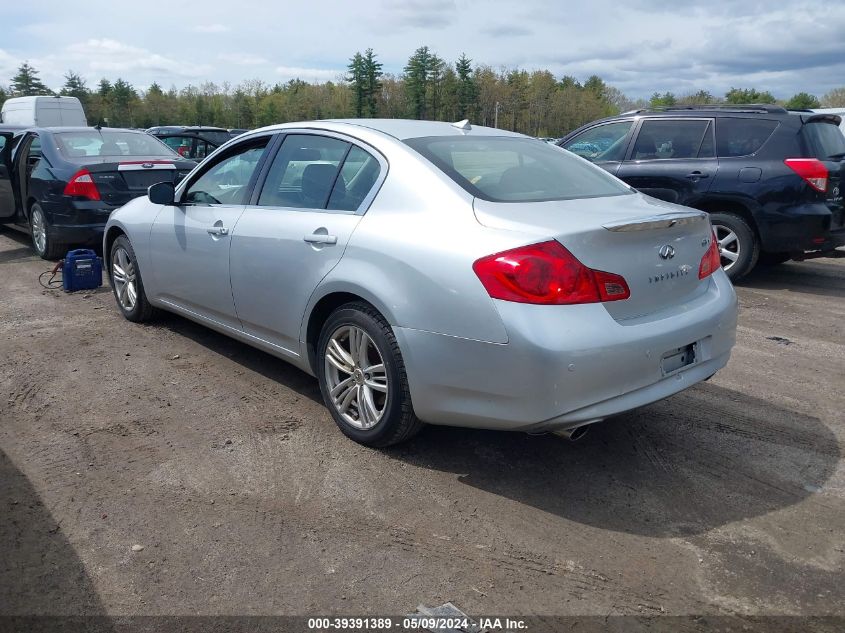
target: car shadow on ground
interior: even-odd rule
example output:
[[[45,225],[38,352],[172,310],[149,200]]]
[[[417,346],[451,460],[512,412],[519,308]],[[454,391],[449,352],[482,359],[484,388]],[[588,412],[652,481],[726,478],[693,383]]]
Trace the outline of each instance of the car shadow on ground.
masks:
[[[83,564],[65,534],[27,478],[4,452],[0,450],[0,556],[0,627],[11,627],[3,630],[48,630],[58,625],[68,625],[61,630],[90,630],[105,631],[111,628],[107,621],[92,621],[89,616],[104,616],[105,610]],[[73,620],[50,618],[13,620],[8,616],[56,616],[60,614],[86,617]]]
[[[271,380],[277,382],[318,403],[324,404],[316,378],[286,362],[267,353],[173,313],[160,312],[153,325],[164,328],[192,340],[212,352],[228,358],[242,366]]]
[[[663,401],[594,426],[582,441],[574,443],[553,435],[538,436],[431,426],[409,444],[389,449],[394,458],[420,467],[458,474],[459,482],[577,522],[604,529],[656,537],[672,537],[699,534],[728,523],[763,515],[798,503],[820,489],[831,476],[841,455],[835,435],[819,420],[731,390],[711,385],[702,385]]]
[[[820,420],[732,390],[705,383],[668,399],[593,426],[583,440],[573,443],[554,435],[531,436],[519,433],[427,426],[415,439],[385,451],[393,458],[427,469],[455,473],[462,483],[574,521],[616,531],[661,537],[672,537],[702,533],[728,523],[765,514],[797,504],[819,490],[832,475],[841,453],[835,436]],[[316,379],[279,359],[181,317],[165,314],[157,324],[191,340],[322,405],[322,399]]]
[[[806,261],[802,262],[790,262],[775,266],[760,265],[739,282],[738,286],[763,290],[786,290],[794,292],[832,297],[845,297],[845,266],[836,266],[816,261]]]

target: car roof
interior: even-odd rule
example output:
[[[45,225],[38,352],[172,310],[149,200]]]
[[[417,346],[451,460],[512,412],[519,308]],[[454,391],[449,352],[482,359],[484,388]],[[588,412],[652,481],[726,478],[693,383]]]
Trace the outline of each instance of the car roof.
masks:
[[[103,131],[107,132],[111,131],[120,132],[145,133],[143,131],[129,128],[117,128],[86,126],[54,126],[42,127],[32,126],[28,127],[24,126],[17,129],[23,130],[44,131],[52,133],[71,132],[78,132]]]
[[[446,136],[505,136],[527,138],[525,135],[496,128],[472,125],[468,128],[462,128],[457,124],[447,122],[399,119],[328,119],[326,120],[304,121],[272,125],[250,131],[251,134],[280,130],[302,128],[317,130],[321,129],[339,131],[346,129],[350,134],[361,128],[378,132],[401,141],[412,138]]]
[[[147,128],[146,132],[150,133],[161,132],[226,132],[230,131],[224,128],[208,126],[155,126]]]

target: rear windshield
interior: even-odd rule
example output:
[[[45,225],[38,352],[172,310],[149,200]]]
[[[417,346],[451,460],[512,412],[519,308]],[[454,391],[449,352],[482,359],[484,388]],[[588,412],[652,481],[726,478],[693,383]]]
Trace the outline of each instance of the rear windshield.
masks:
[[[716,121],[716,133],[717,153],[718,157],[734,157],[751,155],[757,152],[770,137],[778,125],[777,121],[761,119],[718,117]]]
[[[840,128],[832,122],[820,121],[809,123],[803,127],[802,133],[811,156],[824,160],[828,158],[843,158],[845,153],[845,136]]]
[[[472,195],[493,202],[534,202],[620,195],[632,193],[631,189],[599,168],[561,149],[539,140],[519,137],[465,137],[450,136],[407,139],[405,143],[427,158]]]
[[[154,137],[144,132],[120,131],[103,130],[99,131],[94,129],[74,132],[62,132],[54,134],[60,153],[67,158],[102,156],[115,157],[135,156],[152,157],[179,158],[177,154]]]

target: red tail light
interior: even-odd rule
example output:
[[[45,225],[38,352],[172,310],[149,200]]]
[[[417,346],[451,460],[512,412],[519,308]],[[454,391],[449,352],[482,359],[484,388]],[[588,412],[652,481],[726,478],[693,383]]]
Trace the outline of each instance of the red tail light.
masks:
[[[624,278],[620,275],[591,269],[585,266],[557,241],[548,241],[495,254],[477,260],[473,265],[473,269],[492,298],[522,303],[550,305],[579,304],[623,300],[630,297],[630,291]]]
[[[90,173],[87,169],[83,168],[74,174],[64,189],[64,195],[76,197],[81,197],[97,201],[101,200],[100,194],[96,185]]]
[[[815,158],[789,158],[784,160],[784,163],[794,171],[810,185],[815,190],[823,193],[827,191],[828,177],[828,170],[824,164],[819,160]]]
[[[703,279],[714,273],[721,265],[721,259],[719,247],[715,232],[711,232],[711,242],[707,250],[701,260],[699,268],[699,279]]]

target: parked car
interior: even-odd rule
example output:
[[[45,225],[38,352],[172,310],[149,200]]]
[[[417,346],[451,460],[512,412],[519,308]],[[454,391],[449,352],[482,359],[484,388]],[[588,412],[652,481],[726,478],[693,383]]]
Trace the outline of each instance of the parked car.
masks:
[[[240,128],[233,128],[228,130],[229,133],[232,138],[234,138],[249,131],[248,129]]]
[[[0,130],[3,145],[0,175],[0,223],[16,225],[30,232],[36,252],[45,259],[57,259],[72,246],[101,245],[103,229],[110,212],[135,197],[145,194],[149,186],[159,181],[171,181],[189,172],[196,164],[192,161],[184,160],[162,143],[143,132],[119,129],[75,127],[35,128],[7,128],[3,125]]]
[[[8,99],[4,102],[0,114],[0,121],[4,124],[31,127],[73,126],[84,126],[88,125],[82,105],[78,98],[65,96],[31,96],[27,97],[16,97]]]
[[[581,435],[586,425],[666,397],[711,376],[726,364],[735,340],[736,296],[718,261],[718,252],[706,214],[644,196],[597,167],[538,140],[492,128],[436,122],[364,119],[278,125],[249,132],[205,161],[179,185],[160,183],[110,216],[104,239],[106,264],[119,309],[125,318],[138,322],[150,319],[157,308],[175,312],[275,355],[316,376],[329,411],[344,434],[367,445],[384,446],[409,438],[424,423]]]
[[[145,130],[158,138],[184,158],[200,161],[221,145],[230,140],[233,136],[228,129],[213,127],[187,126],[158,126]]]
[[[722,263],[730,278],[737,281],[753,269],[759,260],[769,263],[819,256],[839,256],[835,248],[845,243],[845,218],[842,175],[845,170],[845,137],[839,133],[840,116],[788,111],[778,106],[745,106],[684,106],[635,111],[587,124],[563,138],[560,146],[588,159],[647,195],[708,212],[718,238]]]

